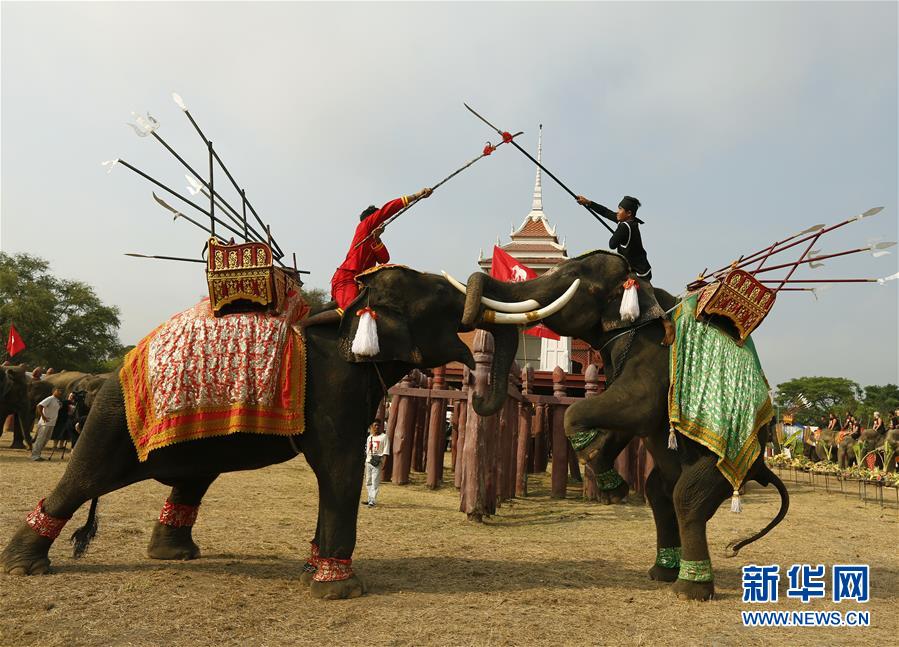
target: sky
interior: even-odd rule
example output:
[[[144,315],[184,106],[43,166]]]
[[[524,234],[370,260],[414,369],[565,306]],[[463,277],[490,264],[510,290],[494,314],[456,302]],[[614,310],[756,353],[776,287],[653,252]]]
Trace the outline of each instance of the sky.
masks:
[[[120,157],[183,193],[184,171],[161,145],[128,129],[132,111],[154,115],[162,137],[198,170],[208,168],[202,142],[170,97],[177,91],[284,250],[310,272],[306,286],[325,288],[345,254],[361,209],[434,184],[473,157],[496,135],[463,108],[464,100],[506,131],[525,131],[520,144],[535,152],[538,124],[543,123],[543,163],[575,191],[614,208],[623,194],[637,196],[655,285],[678,294],[704,267],[716,268],[816,223],[834,224],[878,205],[885,209],[876,217],[845,226],[815,245],[826,254],[899,238],[897,207],[897,3],[240,3],[1,3],[0,14],[0,251],[47,257],[55,275],[91,284],[103,301],[121,308],[121,342],[130,345],[207,292],[201,266],[128,258],[124,252],[199,257],[206,234],[172,218],[151,200],[151,185],[120,165],[107,175],[100,162]],[[863,385],[899,382],[899,280],[888,284],[838,285],[818,295],[784,292],[754,338],[771,386],[802,375],[846,377]],[[488,256],[498,235],[503,243],[529,212],[536,169],[508,145],[452,180],[397,221],[383,236],[394,260],[424,271],[445,270],[462,279],[475,270],[480,249]],[[543,178],[543,209],[572,256],[608,245],[608,232],[547,177]],[[881,259],[862,253],[826,262],[824,269],[800,269],[793,278],[884,277],[899,270],[896,249]]]

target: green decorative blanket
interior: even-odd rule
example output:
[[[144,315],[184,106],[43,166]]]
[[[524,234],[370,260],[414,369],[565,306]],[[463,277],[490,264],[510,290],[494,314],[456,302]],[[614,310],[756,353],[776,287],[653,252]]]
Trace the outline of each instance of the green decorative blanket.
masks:
[[[773,412],[768,385],[750,337],[740,348],[731,336],[715,327],[695,318],[696,295],[684,299],[675,312],[676,338],[670,350],[670,384],[668,405],[671,425],[684,435],[703,445],[719,456],[718,468],[735,489],[739,488],[749,468],[760,453],[757,435],[760,428],[772,418]]]

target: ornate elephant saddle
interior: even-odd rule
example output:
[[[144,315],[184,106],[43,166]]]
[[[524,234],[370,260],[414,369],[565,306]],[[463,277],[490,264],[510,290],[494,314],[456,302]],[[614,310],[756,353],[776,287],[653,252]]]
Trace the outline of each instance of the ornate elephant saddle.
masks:
[[[734,325],[739,342],[743,343],[747,338],[761,323],[770,311],[775,301],[775,292],[765,286],[747,272],[739,269],[733,269],[721,280],[705,286],[700,289],[695,315],[696,319],[707,318],[717,315],[723,317]]]

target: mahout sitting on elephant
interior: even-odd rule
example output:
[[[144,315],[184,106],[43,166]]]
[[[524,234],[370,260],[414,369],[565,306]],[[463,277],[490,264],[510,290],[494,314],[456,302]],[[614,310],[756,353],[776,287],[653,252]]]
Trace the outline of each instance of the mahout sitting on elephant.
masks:
[[[537,279],[515,283],[500,282],[483,273],[474,273],[467,282],[467,299],[463,324],[474,325],[484,321],[523,324],[533,322],[534,316],[512,316],[488,311],[483,304],[485,296],[503,303],[530,298],[546,304],[560,295],[579,279],[580,285],[567,305],[542,320],[544,324],[560,335],[582,339],[601,351],[608,383],[607,389],[597,397],[585,399],[567,408],[564,428],[569,438],[590,437],[587,457],[607,502],[624,499],[629,487],[613,468],[614,460],[634,437],[640,436],[656,463],[645,485],[656,524],[657,563],[648,572],[653,579],[673,581],[677,596],[703,600],[713,598],[714,588],[705,524],[736,488],[718,469],[719,456],[681,433],[676,438],[676,449],[672,450],[669,425],[670,350],[664,343],[665,330],[660,317],[678,304],[671,295],[637,278],[621,255],[598,250],[567,261]],[[760,451],[747,466],[743,482],[754,479],[763,485],[773,484],[781,495],[781,507],[775,519],[758,533],[733,545],[732,553],[770,531],[786,514],[789,499],[784,485],[765,464]],[[639,317],[631,323],[623,319],[621,307],[624,289],[638,285]],[[764,447],[768,431],[764,411],[756,422],[759,447]]]
[[[364,289],[347,310],[339,325],[318,325],[305,329],[305,428],[302,434],[235,433],[159,446],[139,460],[126,417],[126,391],[121,378],[108,380],[98,395],[77,446],[60,482],[16,531],[0,556],[4,572],[19,574],[45,573],[49,568],[48,551],[64,522],[86,501],[93,500],[86,525],[75,533],[76,551],[82,552],[94,531],[97,497],[148,478],[173,487],[149,543],[148,556],[159,559],[193,559],[200,553],[191,531],[204,493],[222,472],[259,468],[288,460],[302,452],[317,477],[319,489],[318,518],[305,580],[311,579],[311,594],[319,598],[344,598],[362,595],[364,586],[351,567],[363,470],[362,441],[386,389],[415,367],[437,367],[455,360],[474,367],[473,355],[458,336],[465,298],[441,277],[396,266],[385,266],[359,277]],[[517,346],[515,328],[486,326],[498,338],[492,390],[478,405],[485,412],[497,411],[505,398],[509,368]],[[364,309],[376,312],[379,354],[360,358],[350,350]]]

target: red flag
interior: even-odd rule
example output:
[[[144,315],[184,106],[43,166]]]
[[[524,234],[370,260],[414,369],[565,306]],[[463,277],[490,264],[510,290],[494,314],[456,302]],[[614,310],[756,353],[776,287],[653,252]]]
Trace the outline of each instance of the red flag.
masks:
[[[7,353],[10,358],[19,352],[25,349],[26,347],[22,339],[14,325],[10,324],[9,336],[6,347]]]
[[[537,277],[537,273],[504,251],[499,246],[494,246],[491,267],[491,276],[499,280],[513,282],[519,282],[532,279]],[[559,340],[560,336],[541,323],[524,332],[528,335],[550,339]]]

